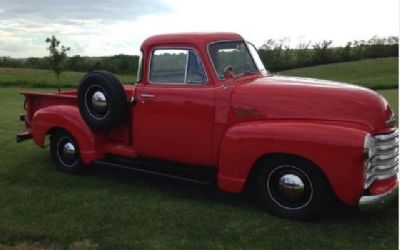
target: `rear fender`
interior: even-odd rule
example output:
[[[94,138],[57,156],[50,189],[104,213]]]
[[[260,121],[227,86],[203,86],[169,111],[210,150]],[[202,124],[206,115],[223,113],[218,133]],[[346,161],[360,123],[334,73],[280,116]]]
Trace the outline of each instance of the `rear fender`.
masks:
[[[352,128],[308,122],[295,122],[291,121],[273,122],[258,121],[237,124],[228,129],[221,143],[219,163],[218,186],[225,191],[236,192],[242,191],[250,171],[257,161],[264,156],[272,154],[290,154],[304,158],[314,163],[324,173],[337,197],[344,202],[350,205],[356,205],[363,191],[364,174],[363,153],[363,145],[366,132]]]
[[[94,160],[104,157],[104,150],[101,136],[96,134],[89,128],[81,116],[78,108],[74,106],[64,105],[59,105],[55,106],[51,106],[39,109],[38,111],[34,113],[31,124],[32,124],[33,140],[40,148],[45,146],[45,136],[50,133],[52,129],[59,128],[67,130],[76,140],[79,146],[82,160],[85,164],[89,164]]]

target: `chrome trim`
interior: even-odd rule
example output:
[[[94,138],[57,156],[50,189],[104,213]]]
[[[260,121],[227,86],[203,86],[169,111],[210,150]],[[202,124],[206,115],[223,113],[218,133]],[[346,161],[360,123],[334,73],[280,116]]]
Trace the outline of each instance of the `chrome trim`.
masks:
[[[178,85],[199,86],[206,85],[210,82],[209,81],[208,75],[205,69],[203,61],[200,55],[197,50],[193,47],[185,47],[179,46],[175,47],[171,46],[161,46],[159,47],[155,47],[151,49],[147,67],[148,68],[147,73],[147,82],[150,84],[172,85]],[[205,82],[199,83],[186,83],[188,82],[180,83],[176,83],[158,82],[154,82],[150,81],[150,77],[152,58],[155,50],[158,50],[156,49],[165,50],[169,50],[167,49],[176,50],[192,50],[196,55],[199,59],[202,68],[204,73],[205,78]]]
[[[147,94],[143,93],[139,95],[144,98],[153,98],[156,96],[152,94]]]
[[[143,62],[144,56],[143,56],[144,54],[142,50],[140,50],[139,63],[137,71],[137,76],[136,83],[139,83],[142,79],[143,71],[142,73],[143,69]]]
[[[390,150],[394,148],[397,148],[397,145],[395,144],[391,144],[393,145],[385,145],[377,146],[376,149],[380,151],[385,151]],[[395,143],[398,143],[398,138],[395,138]]]
[[[374,162],[384,161],[387,160],[395,158],[397,155],[398,157],[398,149],[395,145],[394,147],[391,147],[391,148],[393,152],[392,152],[388,154],[383,154],[375,156],[372,160]]]
[[[386,134],[381,134],[374,136],[375,140],[381,141],[383,140],[387,140],[397,137],[399,132],[398,133],[398,129],[394,130],[392,133]]]
[[[383,180],[391,177],[395,175],[399,172],[399,162],[398,158],[399,152],[398,145],[399,141],[397,135],[398,137],[398,131],[397,129],[392,132],[388,134],[379,134],[374,136],[369,146],[369,151],[373,152],[372,154],[368,154],[368,156],[365,160],[365,177],[364,188],[368,189],[371,184],[376,180]],[[366,148],[364,144],[364,153],[365,155]]]
[[[187,51],[186,62],[185,68],[184,79],[184,83],[187,83],[187,74],[189,63],[189,59],[190,51]]]
[[[398,196],[398,184],[395,184],[397,185],[387,192],[379,195],[375,195],[363,196],[359,199],[358,206],[359,210],[362,211],[366,211],[380,208],[386,206]]]

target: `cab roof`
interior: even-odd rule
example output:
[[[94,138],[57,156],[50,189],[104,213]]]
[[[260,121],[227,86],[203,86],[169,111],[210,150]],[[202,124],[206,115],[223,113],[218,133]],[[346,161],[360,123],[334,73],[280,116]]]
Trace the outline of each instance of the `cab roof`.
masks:
[[[141,49],[146,50],[150,47],[154,45],[165,44],[194,44],[200,47],[214,41],[229,40],[244,40],[240,35],[236,33],[220,32],[216,32],[214,33],[187,33],[165,34],[152,36],[146,39],[141,45]]]

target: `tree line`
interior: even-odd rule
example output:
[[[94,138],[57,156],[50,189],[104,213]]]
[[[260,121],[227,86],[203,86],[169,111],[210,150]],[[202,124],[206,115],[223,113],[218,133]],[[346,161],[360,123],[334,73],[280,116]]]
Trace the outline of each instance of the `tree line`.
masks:
[[[133,55],[125,55],[121,54],[107,57],[84,57],[77,55],[71,57],[67,57],[63,64],[63,69],[69,71],[77,71],[86,72],[94,70],[106,70],[114,73],[125,74],[132,74],[137,72],[139,56]],[[39,69],[50,69],[51,67],[50,57],[46,57],[40,58],[32,57],[25,59],[15,59],[7,56],[5,57],[0,57],[0,67],[32,68]]]
[[[260,57],[267,69],[273,72],[289,69],[332,63],[352,61],[370,58],[387,57],[398,57],[399,38],[394,36],[382,38],[375,36],[368,40],[359,40],[348,42],[345,46],[337,47],[333,47],[331,39],[313,43],[309,42],[301,43],[294,47],[289,47],[289,39],[272,40],[274,39],[267,40],[258,50]],[[106,70],[114,73],[125,74],[132,74],[137,72],[138,63],[139,57],[135,55],[127,55],[121,54],[107,57],[83,57],[78,55],[66,58],[63,63],[63,69],[71,71],[80,71],[85,72],[93,70]],[[46,69],[50,69],[51,65],[50,61],[51,57],[19,59],[4,56],[0,58],[0,67],[12,67]]]
[[[352,61],[371,58],[390,57],[398,57],[399,49],[399,38],[394,36],[382,38],[375,36],[368,40],[356,40],[348,43],[344,46],[340,47],[332,47],[332,40],[325,40],[321,42],[311,43],[312,42],[300,43],[294,48],[289,47],[289,39],[274,40],[270,39],[265,42],[258,51],[260,57],[267,69],[273,72],[290,69],[332,63]]]

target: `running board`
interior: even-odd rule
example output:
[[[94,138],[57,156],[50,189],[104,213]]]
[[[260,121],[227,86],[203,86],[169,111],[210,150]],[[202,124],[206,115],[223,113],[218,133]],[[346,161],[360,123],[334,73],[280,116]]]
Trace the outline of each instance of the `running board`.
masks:
[[[135,159],[111,155],[102,160],[99,160],[92,162],[96,165],[109,167],[113,167],[131,170],[142,173],[166,177],[182,181],[194,183],[204,185],[208,185],[216,183],[216,168],[187,165],[151,159],[145,158],[133,158]]]

